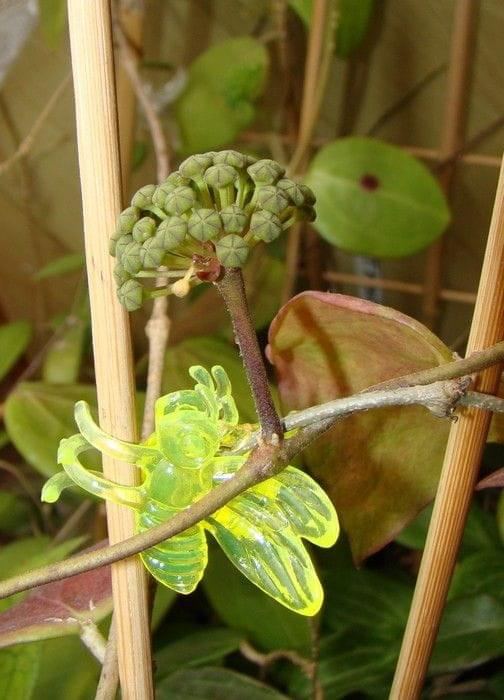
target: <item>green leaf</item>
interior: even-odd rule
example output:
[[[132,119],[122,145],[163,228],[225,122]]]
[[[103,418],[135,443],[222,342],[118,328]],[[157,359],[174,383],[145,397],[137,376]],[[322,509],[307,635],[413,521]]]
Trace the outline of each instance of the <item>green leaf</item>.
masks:
[[[461,551],[464,554],[482,550],[489,550],[490,553],[494,553],[496,549],[500,549],[500,538],[494,517],[485,511],[474,502],[470,509],[463,536]],[[432,504],[430,504],[395,538],[397,542],[412,549],[423,549],[432,511]]]
[[[449,593],[449,599],[473,597],[483,594],[490,594],[504,604],[504,550],[489,549],[477,552],[465,557],[457,564],[452,581]]]
[[[96,689],[101,667],[98,662],[84,647],[80,639],[76,637],[62,637],[29,644],[25,647],[38,649],[42,660],[33,696],[35,700],[71,700],[90,700],[95,697]]]
[[[77,385],[54,386],[39,382],[21,383],[9,396],[5,406],[5,422],[10,438],[20,453],[32,467],[45,476],[51,476],[59,470],[56,460],[57,451],[60,440],[78,432],[73,417],[74,404],[82,399],[88,402],[92,407],[96,407],[96,396],[94,387],[87,385]]]
[[[83,320],[79,318],[75,318],[73,322],[54,343],[50,346],[45,355],[42,367],[42,379],[49,384],[71,384],[77,381],[79,376],[85,340],[88,324]]]
[[[248,126],[254,118],[254,109],[252,103],[262,92],[268,67],[268,55],[264,45],[255,39],[243,36],[225,40],[211,47],[197,58],[189,68],[186,88],[174,105],[174,110],[181,136],[181,150],[185,153],[206,151],[232,141],[238,133]]]
[[[504,605],[488,595],[481,595],[474,598],[453,600],[448,603],[445,609],[436,643],[429,668],[429,674],[445,673],[473,667],[504,654]]]
[[[171,589],[161,584],[157,584],[151,618],[151,629],[155,631],[162,621],[165,615],[175,602],[177,598],[177,593]]]
[[[437,337],[415,320],[389,308],[344,295],[304,291],[285,305],[270,326],[268,355],[276,369],[280,396],[285,410],[297,410],[343,396],[351,395],[383,380],[446,363],[452,359],[452,353]],[[387,544],[434,497],[449,428],[448,422],[433,416],[425,408],[410,406],[375,410],[355,414],[338,423],[306,453],[307,465],[332,498],[350,540],[354,560],[359,561]]]
[[[275,649],[295,649],[305,653],[310,649],[310,631],[308,619],[286,609],[261,591],[236,570],[223,553],[216,546],[212,546],[209,555],[209,561],[203,582],[204,590],[212,605],[222,620],[230,627],[244,634],[254,644],[267,651]]]
[[[81,544],[84,538],[80,537],[71,539],[54,547],[49,537],[42,536],[37,537],[20,539],[2,546],[0,550],[0,570],[4,579],[16,576],[28,570],[49,564],[60,560],[73,551]],[[19,601],[25,594],[17,594],[0,600],[0,612],[6,610]]]
[[[24,352],[30,341],[32,333],[30,324],[26,321],[17,321],[0,326],[0,380],[3,379]]]
[[[66,23],[66,4],[65,0],[39,0],[39,7],[42,30],[49,46],[53,49],[57,48],[60,42]]]
[[[194,381],[187,372],[192,365],[201,365],[207,368],[217,364],[222,365],[225,369],[229,376],[240,416],[241,422],[256,422],[257,420],[253,403],[243,367],[239,359],[238,350],[226,341],[207,336],[202,336],[188,339],[167,349],[165,360],[165,369],[163,377],[162,389],[164,393],[187,388],[194,388]]]
[[[158,678],[161,679],[181,668],[201,666],[213,663],[220,663],[223,658],[238,649],[243,635],[233,630],[226,628],[214,628],[201,630],[163,647],[155,653],[155,658]]]
[[[6,431],[4,430],[0,430],[0,449],[1,449],[10,443],[10,439]]]
[[[371,138],[349,137],[332,142],[320,150],[311,163],[306,180],[317,197],[315,229],[329,242],[348,252],[377,257],[403,257],[420,251],[441,235],[450,220],[449,208],[440,186],[424,165],[401,149]]]
[[[355,0],[339,0],[339,20],[336,32],[336,54],[342,58],[346,58],[359,48],[366,34],[372,15],[374,4],[374,0],[360,0],[356,3]]]
[[[0,531],[8,533],[13,533],[28,520],[30,509],[25,500],[18,496],[4,490],[0,490]]]
[[[21,645],[6,649],[0,650],[0,697],[6,700],[29,700],[33,697],[38,697],[33,693],[39,671],[40,659],[40,651],[35,645]]]
[[[156,697],[160,700],[208,700],[212,698],[226,698],[226,700],[288,700],[288,698],[275,689],[258,682],[242,674],[226,669],[208,667],[201,669],[181,669],[161,682],[156,689]]]
[[[356,636],[348,629],[343,634],[339,633],[322,638],[320,645],[320,653],[317,671],[317,676],[323,688],[325,700],[335,700],[348,697],[354,693],[364,693],[382,691],[377,696],[383,698],[387,697],[396,658],[396,650],[392,651],[378,641]],[[289,690],[293,697],[307,700],[312,697],[312,684],[306,676],[296,669],[292,674]]]
[[[131,168],[132,172],[133,172],[140,168],[146,159],[149,153],[149,146],[148,142],[144,141],[140,141],[136,140],[133,145],[133,148],[131,162]]]
[[[34,279],[41,280],[67,274],[69,274],[82,269],[85,263],[85,258],[83,253],[73,253],[58,258],[50,262],[44,266],[33,275]]]
[[[368,29],[374,6],[374,0],[338,0],[338,25],[336,31],[336,38],[335,53],[342,58],[346,58],[360,46]],[[289,0],[290,5],[306,25],[310,25],[313,4],[312,0]]]

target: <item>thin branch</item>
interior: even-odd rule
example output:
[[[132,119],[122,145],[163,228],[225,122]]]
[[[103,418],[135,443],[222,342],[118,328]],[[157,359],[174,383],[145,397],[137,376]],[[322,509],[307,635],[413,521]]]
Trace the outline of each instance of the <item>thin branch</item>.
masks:
[[[94,622],[90,620],[80,622],[80,638],[83,643],[100,663],[103,663],[105,657],[107,644],[105,639]]]
[[[311,679],[313,672],[313,662],[303,657],[295,651],[286,649],[279,649],[266,654],[260,652],[256,649],[247,641],[243,640],[240,644],[239,649],[242,655],[248,660],[264,669],[266,669],[278,660],[286,660],[299,668],[307,677]]]
[[[237,268],[226,268],[223,277],[215,283],[224,301],[232,322],[235,338],[240,350],[247,377],[253,396],[261,428],[263,440],[270,441],[281,438],[283,434],[282,425],[272,400],[265,367],[255,330],[250,316],[241,269]]]
[[[27,135],[23,139],[14,153],[0,164],[0,177],[19,160],[23,158],[28,154],[34,143],[35,139],[43,125],[50,115],[68,84],[72,73],[69,72],[57,87],[35,121]]]
[[[180,512],[165,523],[107,548],[75,556],[67,560],[23,574],[0,583],[0,598],[46,583],[71,576],[127,558],[176,535],[207,517],[244,491],[277,473],[288,464],[291,459],[324,433],[346,412],[379,407],[374,391],[333,402],[333,411],[329,418],[323,411],[316,414],[317,422],[301,428],[296,435],[283,443],[280,447],[263,442],[249,457],[244,465],[232,478],[218,486],[185,510]],[[463,394],[464,379],[452,383],[442,382],[424,388],[416,386],[393,390],[381,397],[394,396],[396,400],[381,405],[412,405],[414,397],[437,415],[451,415],[454,407]],[[495,358],[494,348],[479,353],[480,366],[488,367],[488,358],[484,356],[485,352],[493,354],[495,365],[502,357]],[[458,366],[465,365],[464,361],[459,361]],[[300,412],[293,417],[299,420]],[[443,366],[437,369],[447,369]]]
[[[118,672],[117,645],[117,626],[113,615],[112,620],[110,625],[107,644],[103,661],[101,674],[95,697],[95,700],[114,700],[119,679]]]

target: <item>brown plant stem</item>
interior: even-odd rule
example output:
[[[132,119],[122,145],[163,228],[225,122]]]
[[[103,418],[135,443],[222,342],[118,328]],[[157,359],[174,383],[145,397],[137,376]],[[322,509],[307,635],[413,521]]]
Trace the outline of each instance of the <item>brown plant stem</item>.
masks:
[[[392,390],[389,395],[395,395],[395,400],[384,403],[379,403],[375,392],[370,392],[367,396],[362,394],[335,402],[332,413],[318,413],[314,422],[301,428],[295,436],[287,440],[280,447],[262,442],[249,457],[243,467],[229,480],[219,485],[199,500],[163,524],[109,547],[75,556],[67,560],[38,569],[4,581],[0,583],[0,599],[21,591],[107,565],[138,553],[185,530],[225,505],[233,498],[252,486],[272,476],[283,468],[291,459],[332,426],[344,415],[368,408],[377,408],[381,405],[401,405],[415,403],[411,398],[421,396],[421,387],[407,387],[400,390]],[[437,388],[425,387],[427,399],[422,402],[437,414],[450,415],[453,407],[462,394],[459,380],[450,391],[445,382],[438,382]],[[293,415],[293,420],[298,418],[305,412],[301,411]],[[285,419],[287,426],[291,417]]]
[[[267,377],[266,370],[254,327],[251,318],[245,291],[243,276],[240,268],[225,268],[222,278],[215,283],[223,299],[231,319],[236,341],[239,347],[248,380],[252,393],[261,428],[263,439],[268,442],[281,439],[283,434],[282,424],[273,403]]]

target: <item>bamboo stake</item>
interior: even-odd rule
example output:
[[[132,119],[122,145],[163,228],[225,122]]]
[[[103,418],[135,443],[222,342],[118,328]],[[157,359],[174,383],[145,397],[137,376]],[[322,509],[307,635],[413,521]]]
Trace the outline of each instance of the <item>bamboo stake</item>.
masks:
[[[433,512],[402,647],[390,696],[391,700],[414,700],[420,696],[457,555],[485,443],[491,415],[487,412],[467,408],[460,411],[459,419],[451,429]],[[504,336],[504,206],[504,161],[503,157],[477,299],[467,349],[467,355],[500,341]],[[487,393],[494,393],[499,385],[500,369],[497,365],[482,372],[476,380],[476,390]]]
[[[447,159],[460,148],[464,124],[464,114],[466,103],[466,91],[471,63],[471,44],[476,6],[475,0],[459,0],[455,5],[454,25],[451,46],[450,66],[447,81],[447,93],[440,150],[442,159]],[[422,307],[424,321],[430,328],[435,325],[438,309],[438,300],[441,283],[443,244],[444,236],[430,246],[427,256],[425,275],[424,297]],[[443,169],[439,176],[441,186],[448,195],[453,178],[456,164],[452,163]]]
[[[69,23],[76,108],[77,134],[82,193],[86,252],[91,309],[95,366],[100,422],[106,431],[126,440],[136,440],[131,343],[127,315],[117,302],[112,272],[112,260],[107,251],[107,240],[114,228],[121,201],[120,171],[111,32],[110,6],[108,0],[68,0]],[[119,671],[123,698],[150,699],[153,695],[146,580],[144,570],[139,558],[122,561],[112,567],[114,609],[117,627]],[[118,542],[134,533],[134,516],[129,510],[107,503],[107,514],[110,542]],[[135,472],[119,462],[104,457],[103,468],[108,478],[127,484],[135,483]]]

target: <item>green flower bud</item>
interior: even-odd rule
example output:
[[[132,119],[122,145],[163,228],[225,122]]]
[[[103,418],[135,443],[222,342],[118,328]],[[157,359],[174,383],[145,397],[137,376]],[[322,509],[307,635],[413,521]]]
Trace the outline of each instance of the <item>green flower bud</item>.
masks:
[[[229,234],[221,239],[215,244],[217,257],[221,264],[227,267],[242,267],[248,258],[249,252],[249,246],[243,239],[243,238],[235,234]]]
[[[124,234],[128,234],[132,231],[133,227],[136,222],[140,217],[140,211],[137,207],[133,206],[127,208],[120,213],[118,220],[118,230]]]
[[[274,214],[268,211],[260,210],[253,213],[250,224],[250,231],[255,237],[268,243],[276,239],[282,233],[282,224],[279,218]]]
[[[300,218],[309,222],[315,221],[316,217],[316,213],[315,209],[311,206],[305,206],[298,209]]]
[[[121,262],[123,254],[128,245],[133,242],[133,238],[131,234],[122,234],[118,239],[115,246],[115,255],[118,261]]]
[[[170,193],[174,191],[175,186],[166,181],[157,186],[152,196],[152,204],[157,207],[163,209],[167,197]]]
[[[161,264],[166,254],[166,250],[163,244],[163,239],[162,235],[158,234],[155,236],[145,241],[140,250],[140,260],[142,265],[142,269],[157,269]]]
[[[141,209],[151,204],[153,195],[157,188],[155,184],[150,184],[142,187],[134,194],[131,200],[131,205]]]
[[[191,179],[202,176],[208,167],[212,165],[213,160],[211,154],[196,154],[191,156],[182,162],[179,167],[179,172],[185,177]]]
[[[117,242],[122,235],[124,235],[119,231],[117,231],[111,235],[109,239],[109,252],[111,256],[115,256],[116,254],[116,248]]]
[[[142,265],[140,255],[141,245],[135,241],[133,241],[125,248],[120,261],[124,269],[132,275],[134,275],[142,269]]]
[[[238,176],[237,171],[232,167],[223,163],[212,166],[207,169],[204,175],[204,179],[208,185],[218,189],[224,188],[234,183]]]
[[[288,205],[288,199],[282,190],[274,186],[267,185],[261,188],[257,195],[257,206],[262,208],[275,214],[278,214],[284,210]]]
[[[117,293],[120,303],[129,311],[134,311],[141,308],[143,299],[143,291],[141,283],[134,279],[130,279],[121,285],[118,289]]]
[[[195,210],[189,219],[188,224],[188,233],[194,238],[200,241],[207,241],[216,238],[219,234],[222,228],[222,223],[219,215],[215,210],[203,208]]]
[[[232,150],[225,150],[215,153],[213,160],[214,165],[224,164],[240,169],[244,168],[247,164],[247,160],[246,156],[236,151]]]
[[[164,208],[169,214],[181,215],[193,207],[196,202],[196,196],[193,190],[187,186],[178,186],[168,195],[165,201]]]
[[[189,180],[186,176],[185,178],[179,171],[175,171],[170,174],[167,178],[165,182],[175,187],[184,186],[189,185]]]
[[[305,198],[305,204],[310,206],[316,203],[316,198],[312,190],[306,185],[300,182],[299,186]]]
[[[226,233],[242,233],[246,226],[248,219],[248,217],[244,210],[234,204],[223,209],[220,213],[221,218],[223,223],[223,227]]]
[[[267,185],[274,184],[278,179],[284,175],[285,171],[276,161],[269,159],[261,159],[251,165],[246,169],[249,175],[256,184]]]
[[[167,251],[173,250],[185,239],[187,231],[187,221],[177,216],[173,216],[162,221],[158,228],[158,232],[155,238],[159,237],[166,252]]]
[[[278,181],[276,186],[282,190],[288,197],[294,205],[299,206],[303,206],[305,203],[305,195],[303,191],[302,185],[299,184],[289,179],[282,179]]]
[[[141,243],[154,236],[156,232],[156,221],[151,217],[143,217],[138,220],[133,228],[132,233],[133,239],[138,242]]]
[[[113,273],[117,286],[121,286],[125,282],[131,279],[131,275],[118,263],[114,267]]]

